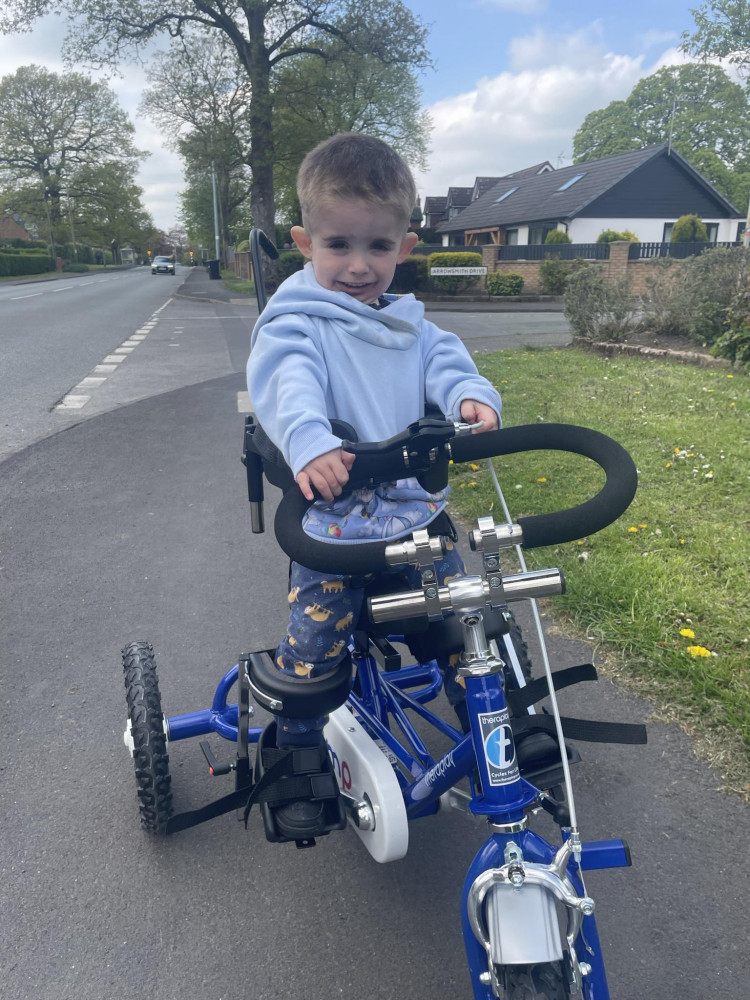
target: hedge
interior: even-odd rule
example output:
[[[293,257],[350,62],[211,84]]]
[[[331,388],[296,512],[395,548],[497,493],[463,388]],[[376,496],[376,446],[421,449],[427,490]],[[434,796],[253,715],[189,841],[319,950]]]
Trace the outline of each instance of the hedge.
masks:
[[[427,258],[428,268],[439,267],[482,267],[483,261],[481,253],[463,252],[439,252],[430,254]],[[479,280],[477,276],[434,276],[430,275],[432,286],[437,290],[445,291],[449,294],[455,294],[472,286]]]
[[[415,292],[425,287],[429,279],[428,258],[422,255],[409,255],[396,267],[393,281],[389,289],[390,292],[399,293]]]
[[[0,252],[0,277],[28,275],[37,274],[56,270],[56,262],[47,254],[34,251],[17,253],[3,248]]]

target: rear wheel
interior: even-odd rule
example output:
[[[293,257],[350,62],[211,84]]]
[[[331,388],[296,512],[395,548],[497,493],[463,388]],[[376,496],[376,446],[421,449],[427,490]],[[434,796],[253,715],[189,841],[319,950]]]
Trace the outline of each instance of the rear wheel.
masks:
[[[504,992],[504,1000],[568,1000],[570,994],[567,988],[561,962],[523,966],[504,966],[495,968]]]
[[[141,825],[150,834],[160,834],[165,832],[166,823],[173,813],[169,761],[159,687],[153,648],[147,642],[132,642],[123,649],[122,656],[128,712],[130,740],[126,729],[126,741],[130,745],[134,764]]]

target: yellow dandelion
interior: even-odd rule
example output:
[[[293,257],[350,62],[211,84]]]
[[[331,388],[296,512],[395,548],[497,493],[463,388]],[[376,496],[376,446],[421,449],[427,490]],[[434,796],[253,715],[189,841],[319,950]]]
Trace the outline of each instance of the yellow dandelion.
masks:
[[[689,638],[695,638],[695,634],[693,630],[688,628],[684,628],[680,630],[679,634],[684,637]]]
[[[644,523],[640,523],[642,524],[639,524],[639,528],[644,529],[645,529],[649,526],[648,525]]]
[[[543,483],[547,482],[547,478],[545,477],[541,477],[537,479],[537,482]]]
[[[638,528],[634,526],[632,526],[628,528],[628,532],[631,533],[638,533]]]
[[[684,545],[685,544],[685,540],[686,539],[682,538],[678,540],[680,545]]]
[[[709,657],[714,655],[711,651],[700,645],[696,645],[692,646],[688,646],[687,651],[690,655],[696,658],[701,657]]]
[[[474,463],[470,463],[469,468],[474,471],[478,471],[480,468],[480,466]]]
[[[666,468],[671,468],[673,463],[671,462],[667,462],[666,464]]]
[[[477,482],[475,481],[470,481],[467,485],[471,487],[473,487],[477,485]]]
[[[732,379],[733,377],[733,375],[728,373],[727,378]]]

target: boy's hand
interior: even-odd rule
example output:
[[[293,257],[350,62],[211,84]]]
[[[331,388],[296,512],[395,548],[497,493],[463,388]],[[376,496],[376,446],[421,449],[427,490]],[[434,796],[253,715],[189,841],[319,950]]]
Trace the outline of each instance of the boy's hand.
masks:
[[[498,429],[499,423],[497,414],[493,408],[476,400],[466,399],[461,402],[460,412],[462,420],[467,423],[471,424],[483,421],[485,425],[472,431],[472,433],[478,433]]]
[[[313,487],[318,491],[324,500],[330,501],[341,494],[343,487],[349,479],[349,472],[354,462],[356,456],[338,447],[317,457],[307,464],[297,475],[296,480],[304,496],[309,500],[314,500]]]

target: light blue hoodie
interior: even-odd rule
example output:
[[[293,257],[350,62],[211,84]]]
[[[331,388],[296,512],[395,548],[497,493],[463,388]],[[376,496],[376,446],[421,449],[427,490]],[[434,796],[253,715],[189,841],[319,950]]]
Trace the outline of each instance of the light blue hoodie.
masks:
[[[310,460],[341,445],[341,439],[331,433],[330,418],[350,422],[363,442],[387,439],[424,415],[425,400],[437,405],[449,420],[460,420],[460,403],[466,398],[485,403],[501,414],[500,396],[479,372],[459,338],[424,319],[424,306],[411,295],[389,296],[389,305],[377,310],[342,292],[326,290],[317,283],[310,263],[282,283],[260,316],[252,333],[251,352],[247,367],[248,389],[253,410],[266,433],[282,452],[295,476]],[[444,504],[442,495],[425,507],[422,524],[434,518]],[[314,532],[344,538],[356,530],[353,526],[342,535],[321,526]],[[413,509],[416,502],[411,481],[403,494]],[[399,490],[389,493],[390,500],[398,499]],[[425,502],[434,500],[422,490]],[[397,533],[409,533],[414,524]]]

